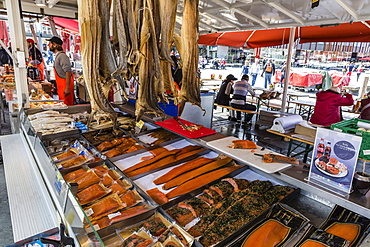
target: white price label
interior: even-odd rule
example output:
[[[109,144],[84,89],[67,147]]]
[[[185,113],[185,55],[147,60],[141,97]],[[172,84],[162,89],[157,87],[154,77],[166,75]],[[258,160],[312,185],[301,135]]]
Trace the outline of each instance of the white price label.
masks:
[[[366,155],[370,155],[370,150],[363,150],[363,154]]]
[[[122,214],[119,212],[115,213],[113,213],[108,215],[108,218],[111,219],[117,216],[120,216]]]
[[[91,216],[94,212],[92,208],[87,209],[89,210],[85,210],[85,212],[87,216]]]

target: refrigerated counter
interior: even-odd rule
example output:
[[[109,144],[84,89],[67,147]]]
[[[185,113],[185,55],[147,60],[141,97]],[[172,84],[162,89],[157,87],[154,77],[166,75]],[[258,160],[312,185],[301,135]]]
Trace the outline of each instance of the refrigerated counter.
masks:
[[[58,169],[54,166],[41,140],[33,130],[26,115],[21,112],[20,120],[22,133],[1,138],[9,197],[15,241],[31,236],[55,227],[61,222],[67,226],[67,233],[75,238],[76,242],[81,246],[88,245],[92,240],[88,238],[92,237],[103,246],[108,243],[107,236],[100,236],[91,225],[92,232],[88,232],[84,226],[84,221],[90,222],[73,195],[70,187],[63,179]],[[314,225],[319,226],[328,215],[335,204],[342,206],[364,216],[370,215],[370,201],[368,197],[353,193],[346,198],[342,197],[306,181],[308,172],[299,167],[292,167],[280,172],[268,174],[256,168],[248,167],[251,171],[265,178],[291,185],[301,189],[301,195],[289,205],[306,215]],[[206,143],[225,137],[224,135],[217,133],[209,136],[197,139],[191,141],[206,147],[210,148]],[[22,180],[22,187],[16,188],[20,180]],[[38,207],[37,211],[29,210],[34,207]]]

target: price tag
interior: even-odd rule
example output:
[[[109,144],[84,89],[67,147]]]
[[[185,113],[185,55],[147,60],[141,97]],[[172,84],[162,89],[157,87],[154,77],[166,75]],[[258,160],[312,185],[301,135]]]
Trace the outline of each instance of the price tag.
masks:
[[[111,219],[117,216],[120,216],[122,214],[119,212],[115,213],[113,213],[108,215],[108,218]]]
[[[136,123],[135,129],[135,133],[137,134],[140,133],[140,132],[144,125],[144,123],[141,119],[140,121]]]
[[[89,210],[85,210],[85,214],[88,216],[90,216],[94,214],[94,212],[92,208],[87,209]]]

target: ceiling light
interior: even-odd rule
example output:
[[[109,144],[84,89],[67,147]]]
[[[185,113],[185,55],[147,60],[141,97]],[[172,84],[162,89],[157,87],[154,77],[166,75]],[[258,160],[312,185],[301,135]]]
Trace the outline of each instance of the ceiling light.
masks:
[[[35,4],[40,7],[46,7],[46,0],[35,0]]]

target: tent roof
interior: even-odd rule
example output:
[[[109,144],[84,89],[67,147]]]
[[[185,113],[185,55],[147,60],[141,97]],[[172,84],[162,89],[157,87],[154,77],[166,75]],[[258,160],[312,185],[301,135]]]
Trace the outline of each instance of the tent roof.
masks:
[[[210,45],[221,45],[239,47],[255,48],[260,47],[276,46],[290,43],[289,42],[289,28],[283,28],[279,29],[273,29],[238,32],[232,32],[216,33],[204,35],[201,35],[198,41],[199,44]],[[295,40],[300,38],[299,43],[320,42],[370,42],[370,23],[363,21],[363,22],[345,23],[339,24],[335,26],[326,27],[314,26],[308,26],[296,28]]]
[[[56,25],[60,26],[70,31],[75,33],[79,33],[79,26],[77,21],[72,19],[68,19],[59,17],[54,17],[53,19]]]
[[[307,0],[204,0],[199,0],[199,4],[200,20],[199,25],[201,34],[230,31],[236,31],[283,28],[290,27],[321,25],[345,23],[368,20],[370,11],[370,0],[319,0],[319,7],[311,8],[311,1]],[[53,8],[45,7],[41,8],[36,6],[33,0],[21,0],[23,12],[71,18],[77,19],[77,0],[48,0],[48,5],[53,5]],[[182,19],[181,15],[182,11],[183,0],[179,0],[177,24],[176,29],[181,28]]]

